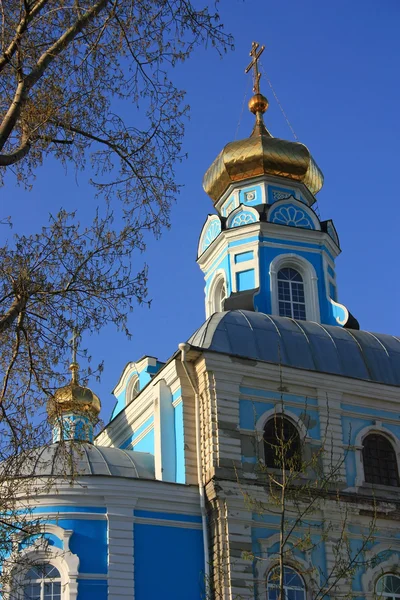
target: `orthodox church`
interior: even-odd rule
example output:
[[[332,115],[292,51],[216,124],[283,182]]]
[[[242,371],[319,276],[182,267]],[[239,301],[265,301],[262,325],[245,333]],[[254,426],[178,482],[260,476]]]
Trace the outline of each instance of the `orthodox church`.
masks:
[[[110,422],[95,440],[92,432],[100,410],[99,397],[79,383],[78,364],[71,363],[72,382],[57,391],[47,407],[54,429],[54,444],[41,449],[33,467],[26,466],[29,476],[57,479],[57,485],[35,497],[33,512],[42,518],[46,550],[26,541],[20,549],[34,567],[18,576],[24,598],[47,600],[123,600],[277,599],[281,588],[289,600],[348,597],[400,599],[400,483],[399,472],[400,450],[399,396],[400,388],[400,338],[366,332],[337,297],[335,261],[340,252],[339,238],[332,220],[321,221],[314,208],[324,177],[306,145],[273,137],[263,121],[269,103],[259,90],[258,58],[263,48],[253,44],[251,65],[254,75],[254,94],[249,103],[255,124],[249,138],[228,143],[205,172],[203,185],[215,208],[207,218],[199,238],[197,262],[205,277],[205,321],[165,364],[148,355],[126,365],[115,388],[116,405]],[[328,480],[316,511],[294,518],[294,504],[300,510],[306,500],[292,500],[286,522],[272,499],[290,473],[293,488],[311,490],[318,474],[311,457],[317,456],[323,482]],[[59,455],[60,439],[70,445],[78,474],[73,484],[61,475]],[[274,438],[288,442],[283,459],[278,466]],[[309,542],[300,541],[305,531]]]

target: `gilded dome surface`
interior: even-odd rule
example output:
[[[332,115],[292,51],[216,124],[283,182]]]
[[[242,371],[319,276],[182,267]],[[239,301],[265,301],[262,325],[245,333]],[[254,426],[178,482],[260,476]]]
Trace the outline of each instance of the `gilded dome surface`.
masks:
[[[323,186],[323,175],[306,146],[298,142],[293,142],[273,137],[264,125],[262,116],[268,107],[268,100],[258,92],[250,99],[249,106],[250,111],[256,115],[256,124],[250,137],[243,140],[235,141],[227,144],[214,161],[205,174],[203,181],[204,190],[212,199],[215,204],[231,184],[262,175],[270,175],[288,178],[305,184],[312,194],[316,194]]]
[[[47,409],[49,417],[58,417],[63,414],[70,413],[75,413],[87,416],[91,418],[97,418],[101,408],[100,398],[90,389],[79,384],[77,380],[77,375],[78,365],[74,362],[70,368],[72,372],[72,380],[66,385],[56,390],[53,397],[47,402]]]

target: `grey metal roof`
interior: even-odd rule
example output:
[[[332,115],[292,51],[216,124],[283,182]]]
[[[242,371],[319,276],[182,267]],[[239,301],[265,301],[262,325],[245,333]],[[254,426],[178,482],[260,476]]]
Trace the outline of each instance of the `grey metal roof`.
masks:
[[[344,329],[338,326],[321,325],[311,321],[296,321],[290,318],[273,316],[250,311],[235,310],[213,314],[187,341],[194,347],[273,363],[280,363],[292,367],[334,374],[393,385],[400,386],[400,338],[384,334],[374,334],[364,331]]]
[[[18,471],[18,476],[59,476],[66,477],[86,475],[110,476],[151,479],[155,479],[154,462],[154,456],[148,453],[124,450],[116,448],[102,447],[87,443],[66,442],[62,444],[57,443],[34,450],[24,455],[22,464]]]

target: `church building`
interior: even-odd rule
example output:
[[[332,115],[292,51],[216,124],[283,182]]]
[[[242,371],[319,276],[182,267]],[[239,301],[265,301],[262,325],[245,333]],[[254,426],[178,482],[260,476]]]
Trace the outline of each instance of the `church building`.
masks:
[[[93,431],[100,409],[100,398],[79,383],[78,365],[73,360],[71,382],[57,391],[48,406],[49,419],[54,424],[54,443],[40,450],[34,464],[26,465],[26,474],[43,480],[53,476],[55,485],[34,497],[33,512],[42,519],[46,549],[27,539],[18,547],[31,566],[17,575],[21,598],[45,600],[278,600],[282,589],[287,600],[314,600],[347,596],[359,599],[387,598],[400,600],[400,421],[400,339],[390,335],[365,332],[338,298],[335,265],[341,247],[333,220],[321,220],[313,208],[324,177],[310,151],[303,144],[273,137],[263,120],[269,103],[259,90],[258,58],[263,49],[253,43],[250,68],[254,74],[254,94],[248,105],[255,122],[249,138],[227,143],[206,172],[203,185],[214,206],[200,233],[197,262],[205,277],[205,321],[164,363],[149,355],[127,363],[114,389],[116,404],[111,420],[94,440]],[[77,475],[72,483],[61,471],[60,447],[69,447]],[[285,481],[289,482],[285,504],[281,503]]]

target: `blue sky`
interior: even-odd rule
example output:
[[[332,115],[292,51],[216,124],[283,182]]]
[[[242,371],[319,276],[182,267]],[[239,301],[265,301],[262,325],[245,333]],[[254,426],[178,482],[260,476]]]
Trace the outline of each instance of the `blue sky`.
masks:
[[[213,211],[212,203],[202,189],[202,179],[205,171],[226,142],[249,136],[254,121],[246,106],[251,94],[251,80],[244,73],[252,40],[266,45],[262,64],[300,141],[308,146],[325,176],[325,185],[317,197],[321,217],[334,219],[343,251],[337,261],[338,297],[358,319],[363,330],[400,334],[398,311],[400,292],[398,259],[400,211],[398,195],[400,122],[399,39],[400,5],[397,0],[324,2],[320,1],[220,0],[221,19],[235,38],[235,50],[221,59],[212,48],[196,51],[191,60],[175,69],[176,82],[187,92],[186,100],[191,106],[190,119],[187,123],[184,148],[189,158],[176,169],[177,179],[184,187],[172,210],[171,227],[160,240],[150,239],[145,254],[136,256],[138,267],[145,260],[149,266],[149,296],[152,300],[151,308],[139,307],[130,315],[131,341],[109,328],[98,337],[90,336],[86,341],[95,362],[104,359],[105,369],[100,383],[90,382],[103,404],[103,419],[107,419],[114,405],[111,393],[126,363],[147,354],[166,360],[204,321],[204,280],[195,262],[199,234],[207,215]],[[39,170],[31,192],[9,185],[2,190],[4,212],[11,215],[18,231],[31,232],[45,223],[49,212],[56,212],[61,207],[83,211],[94,205],[94,194],[87,182],[91,172],[75,174],[72,168],[67,174],[60,165],[50,161]],[[293,139],[264,76],[260,87],[271,103],[264,120],[274,137]]]

